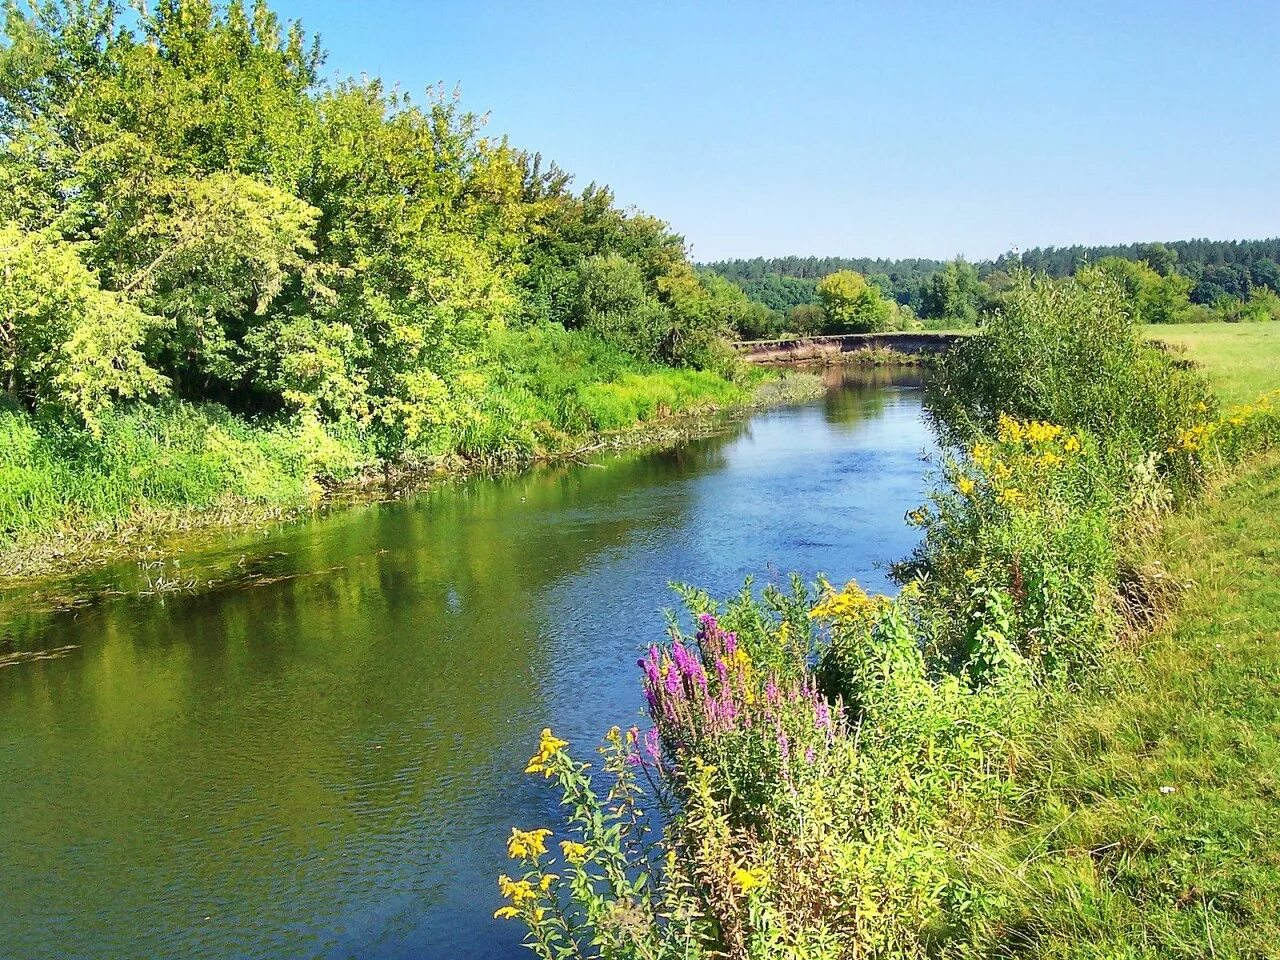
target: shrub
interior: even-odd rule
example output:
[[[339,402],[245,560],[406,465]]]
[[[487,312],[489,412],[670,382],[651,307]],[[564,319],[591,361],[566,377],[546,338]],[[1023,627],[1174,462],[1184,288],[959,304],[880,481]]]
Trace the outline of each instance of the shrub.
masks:
[[[993,313],[981,333],[963,340],[942,358],[927,394],[928,413],[945,441],[964,445],[981,435],[994,434],[1000,413],[1025,420],[1038,420],[1092,433],[1108,449],[1121,449],[1117,456],[1140,460],[1147,452],[1167,450],[1180,430],[1203,420],[1217,406],[1205,380],[1176,359],[1144,342],[1116,282],[1104,272],[1057,282],[1023,273],[1015,277],[1001,308]]]

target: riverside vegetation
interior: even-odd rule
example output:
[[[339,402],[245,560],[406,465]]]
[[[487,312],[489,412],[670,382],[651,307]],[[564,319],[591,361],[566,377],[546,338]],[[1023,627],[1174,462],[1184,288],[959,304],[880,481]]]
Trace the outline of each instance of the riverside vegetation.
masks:
[[[297,23],[282,23],[264,3],[164,0],[126,12],[116,0],[8,0],[0,71],[0,550],[100,526],[106,536],[141,517],[233,507],[294,505],[365,472],[456,457],[485,462],[520,461],[581,446],[585,438],[675,414],[748,403],[768,374],[738,365],[726,338],[756,306],[730,281],[693,270],[681,238],[656,218],[619,208],[607,187],[575,189],[564,171],[483,132],[483,120],[439,90],[420,103],[373,80],[322,81],[323,50]]]
[[[325,82],[323,49],[296,23],[282,23],[264,1],[165,0],[125,11],[118,0],[6,0],[0,64],[0,443],[0,549],[12,574],[19,554],[40,564],[88,538],[118,538],[149,523],[295,507],[332,487],[373,473],[460,458],[472,463],[518,462],[578,449],[590,438],[679,414],[756,402],[768,373],[737,363],[727,341],[783,332],[840,332],[972,324],[1006,295],[1010,270],[922,261],[781,261],[790,312],[758,280],[755,262],[694,268],[681,238],[659,219],[619,207],[606,186],[574,188],[567,173],[485,132],[483,120],[437,89],[420,103],[374,79]],[[1166,321],[1219,301],[1231,319],[1261,319],[1279,314],[1274,243],[1125,247],[1097,265],[1114,274],[1144,321]],[[789,390],[766,384],[767,397],[785,397],[817,385],[797,378]]]
[[[1280,391],[1225,410],[1200,372],[1148,344],[1116,276],[1103,268],[1060,280],[1016,274],[999,311],[941,362],[927,403],[947,447],[929,503],[910,514],[924,538],[899,568],[900,595],[870,597],[855,584],[749,590],[721,605],[699,591],[680,588],[697,630],[690,636],[673,620],[668,642],[651,647],[638,663],[649,723],[607,734],[599,765],[587,765],[548,729],[525,772],[548,779],[562,800],[561,823],[513,831],[508,844],[515,870],[499,879],[499,916],[522,922],[539,957],[670,957],[1263,956],[1274,942],[1278,872],[1266,823],[1274,823],[1274,688],[1247,658],[1274,655],[1274,614],[1263,586],[1274,552],[1251,553],[1246,592],[1224,596],[1217,577],[1187,605],[1185,626],[1146,640],[1176,600],[1198,544],[1220,551],[1275,502],[1275,464],[1202,516],[1215,522],[1259,492],[1227,528],[1194,533],[1205,491],[1280,440]],[[1217,638],[1230,649],[1203,681],[1192,662]],[[1249,636],[1229,643],[1222,610],[1238,610]],[[1169,568],[1159,562],[1163,543],[1189,535]],[[1193,698],[1226,697],[1245,714]],[[1245,789],[1239,804],[1227,798],[1232,782]]]

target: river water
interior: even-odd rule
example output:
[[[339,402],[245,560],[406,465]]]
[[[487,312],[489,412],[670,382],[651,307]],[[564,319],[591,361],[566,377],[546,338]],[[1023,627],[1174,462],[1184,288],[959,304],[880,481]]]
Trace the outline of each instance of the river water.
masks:
[[[498,478],[443,485],[411,497],[342,509],[303,523],[218,538],[176,564],[110,566],[73,587],[110,595],[77,609],[49,614],[22,596],[4,596],[0,680],[0,954],[6,958],[511,958],[526,957],[515,923],[491,920],[509,827],[554,823],[554,799],[544,780],[520,774],[543,726],[551,726],[585,757],[608,726],[638,721],[637,651],[662,635],[669,580],[688,581],[727,596],[750,574],[761,584],[795,571],[887,590],[886,564],[907,554],[916,539],[902,516],[921,501],[930,436],[922,420],[918,380],[910,371],[848,371],[821,401],[723,422],[712,435],[663,452],[634,452]],[[146,591],[160,577],[217,581],[198,590]],[[49,658],[16,662],[13,653],[42,652]]]

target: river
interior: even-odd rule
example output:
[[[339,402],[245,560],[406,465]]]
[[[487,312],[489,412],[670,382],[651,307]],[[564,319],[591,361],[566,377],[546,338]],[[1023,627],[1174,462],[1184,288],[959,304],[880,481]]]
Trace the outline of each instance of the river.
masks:
[[[789,570],[888,589],[886,564],[907,554],[916,540],[902,515],[921,501],[930,435],[922,420],[918,377],[909,371],[850,371],[818,402],[724,421],[711,435],[665,451],[615,453],[594,461],[437,486],[412,496],[344,508],[301,523],[216,538],[178,564],[116,565],[82,578],[73,589],[106,596],[82,607],[51,613],[20,595],[3,597],[2,651],[49,655],[0,667],[0,956],[25,960],[80,958],[525,958],[517,925],[492,919],[508,829],[554,823],[554,798],[545,780],[521,775],[542,726],[551,726],[585,758],[608,726],[638,721],[637,651],[662,635],[669,579],[690,582],[727,596],[750,574],[760,583],[784,580]],[[159,578],[216,582],[196,589],[147,590]]]

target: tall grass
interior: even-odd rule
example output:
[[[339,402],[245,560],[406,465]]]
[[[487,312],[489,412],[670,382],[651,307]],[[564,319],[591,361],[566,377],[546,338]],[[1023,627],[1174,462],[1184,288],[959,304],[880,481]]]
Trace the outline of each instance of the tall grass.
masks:
[[[361,464],[361,456],[352,442],[340,443],[315,425],[284,424],[255,426],[217,406],[171,403],[108,413],[97,435],[51,420],[38,419],[11,408],[0,409],[0,544],[10,544],[33,534],[50,531],[71,532],[100,522],[124,520],[146,511],[211,507],[235,500],[263,504],[297,504],[316,492],[316,478],[336,480],[351,476]]]
[[[292,506],[306,502],[326,485],[351,479],[362,470],[380,466],[372,446],[356,426],[324,427],[314,420],[283,417],[255,424],[217,405],[169,402],[107,411],[96,433],[53,419],[40,418],[11,406],[0,406],[0,549],[53,532],[68,533],[174,510],[202,510],[236,504]],[[744,403],[751,397],[753,371],[739,382],[732,370],[723,373],[643,363],[588,334],[547,325],[503,333],[497,340],[488,373],[452,415],[453,430],[431,450],[409,450],[408,457],[456,456],[492,462],[518,462],[571,449],[598,433],[623,430],[664,417]]]

